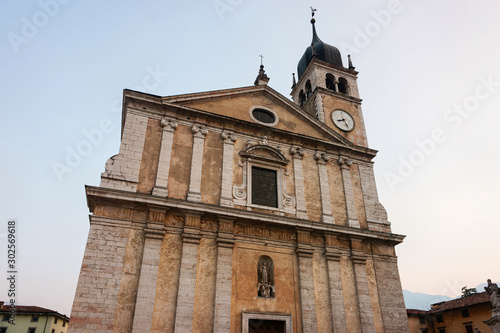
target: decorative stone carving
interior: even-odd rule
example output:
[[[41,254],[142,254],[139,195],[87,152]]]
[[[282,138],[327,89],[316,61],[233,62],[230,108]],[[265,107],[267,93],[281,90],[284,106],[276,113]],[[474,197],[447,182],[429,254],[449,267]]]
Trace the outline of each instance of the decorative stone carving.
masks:
[[[330,156],[328,154],[320,152],[316,152],[314,155],[315,160],[319,163],[322,162],[328,162],[330,160]]]
[[[178,123],[174,119],[168,118],[162,118],[161,120],[161,124],[164,130],[174,130],[178,127]]]
[[[243,185],[233,185],[233,197],[237,200],[246,200],[247,197],[246,184],[241,184]]]
[[[305,151],[302,147],[296,146],[292,146],[290,149],[290,153],[292,154],[294,158],[297,157],[301,158],[305,155]]]
[[[492,307],[491,314],[492,312],[492,317],[488,320],[483,322],[491,328],[494,333],[500,333],[500,297],[498,285],[496,283],[492,283],[489,278],[487,281],[488,285],[484,288],[490,298],[490,302]]]
[[[266,137],[265,135],[261,141],[259,141],[259,144],[263,145],[267,145],[270,146],[270,144],[267,139],[267,135]]]
[[[283,193],[283,200],[282,198],[283,207],[286,209],[291,209],[295,208],[295,197],[290,195],[288,195],[285,193]]]
[[[274,267],[273,262],[271,258],[267,256],[260,256],[258,263],[258,282],[257,289],[259,297],[270,298],[275,298],[274,272]]]
[[[208,133],[208,129],[205,127],[200,126],[196,124],[195,123],[192,127],[192,131],[195,136],[199,137],[203,137],[207,135]]]
[[[492,283],[490,278],[487,281],[488,285],[484,288],[487,293],[490,297],[490,302],[493,309],[494,310],[500,310],[500,297],[498,285],[496,283]]]
[[[225,141],[223,142],[229,143],[233,143],[235,142],[237,138],[235,134],[231,132],[227,132],[225,131],[221,133],[221,138]]]

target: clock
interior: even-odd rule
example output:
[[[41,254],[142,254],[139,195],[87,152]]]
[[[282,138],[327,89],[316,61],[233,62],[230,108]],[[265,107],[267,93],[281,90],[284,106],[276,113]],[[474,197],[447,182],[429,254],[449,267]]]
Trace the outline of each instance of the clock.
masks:
[[[334,124],[340,129],[344,131],[351,131],[353,130],[355,125],[353,117],[347,112],[343,110],[336,110],[331,113],[331,117]]]

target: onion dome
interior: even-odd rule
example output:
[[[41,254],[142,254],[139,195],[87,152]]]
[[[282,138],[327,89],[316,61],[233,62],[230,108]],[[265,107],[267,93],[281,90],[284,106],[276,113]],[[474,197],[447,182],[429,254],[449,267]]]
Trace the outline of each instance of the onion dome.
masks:
[[[310,22],[311,22],[313,31],[313,37],[311,45],[307,48],[299,62],[297,68],[298,78],[300,79],[302,75],[305,71],[307,67],[314,57],[318,59],[337,66],[343,67],[341,55],[339,50],[335,47],[331,45],[327,44],[320,40],[316,33],[315,24],[315,20],[313,17]]]

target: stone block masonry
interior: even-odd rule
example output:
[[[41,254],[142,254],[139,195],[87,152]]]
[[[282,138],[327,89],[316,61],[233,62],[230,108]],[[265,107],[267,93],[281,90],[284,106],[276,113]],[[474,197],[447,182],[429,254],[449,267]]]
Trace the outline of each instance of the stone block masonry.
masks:
[[[129,228],[109,225],[109,220],[97,217],[92,217],[88,240],[79,279],[68,333],[80,333],[84,331],[89,331],[103,333],[112,333],[123,269],[123,260],[128,242]]]

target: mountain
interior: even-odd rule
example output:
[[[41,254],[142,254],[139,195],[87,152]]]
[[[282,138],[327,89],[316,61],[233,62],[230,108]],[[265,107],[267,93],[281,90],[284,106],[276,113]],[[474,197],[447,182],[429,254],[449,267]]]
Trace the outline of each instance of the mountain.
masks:
[[[412,309],[429,310],[431,304],[437,303],[442,301],[446,301],[452,299],[450,297],[442,295],[432,295],[423,293],[415,292],[411,292],[407,290],[403,290],[405,305],[407,309]]]

